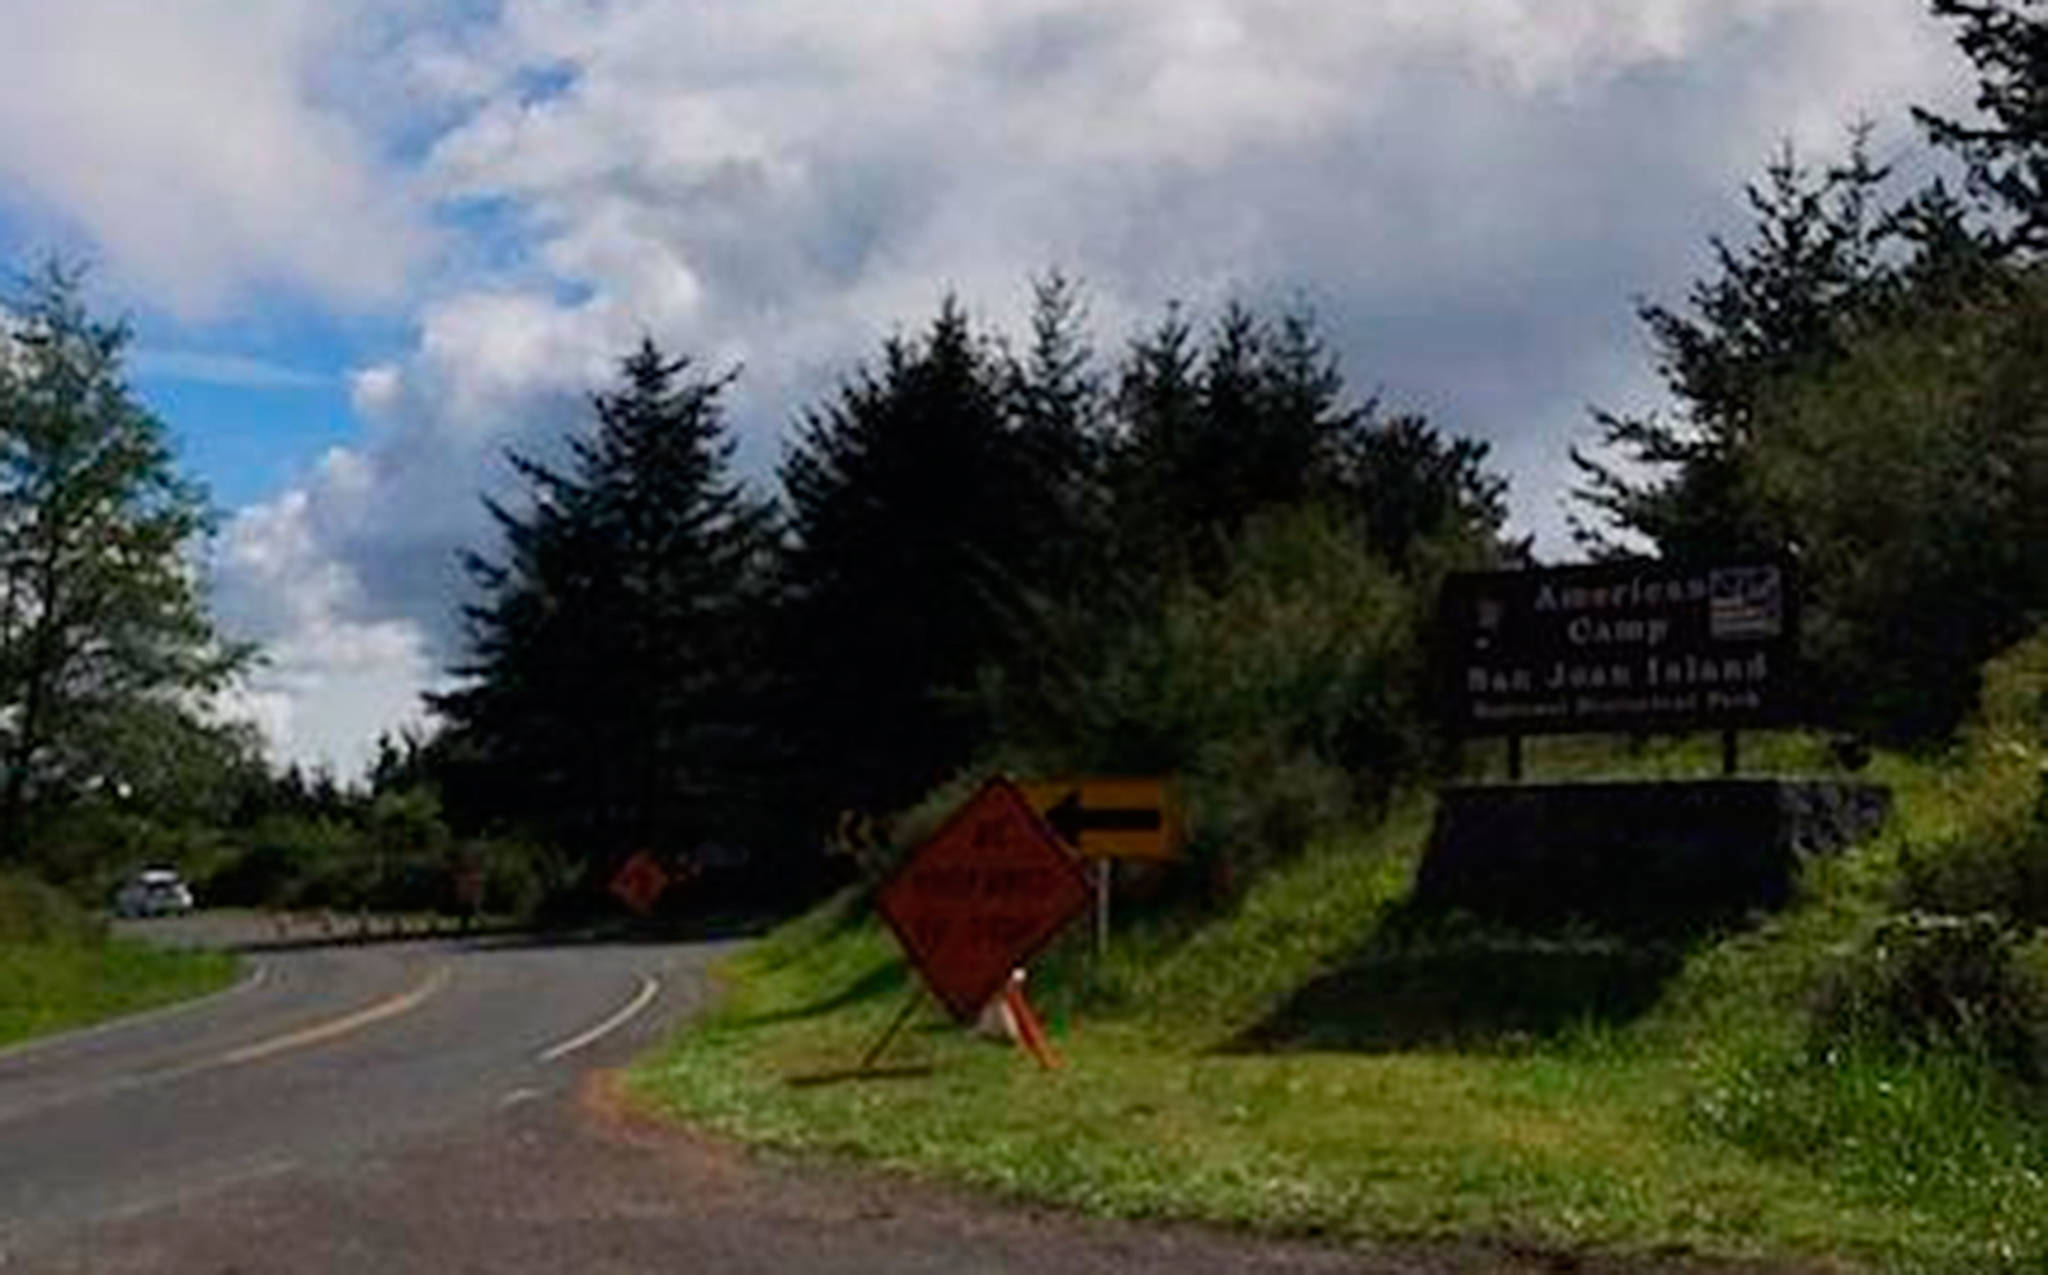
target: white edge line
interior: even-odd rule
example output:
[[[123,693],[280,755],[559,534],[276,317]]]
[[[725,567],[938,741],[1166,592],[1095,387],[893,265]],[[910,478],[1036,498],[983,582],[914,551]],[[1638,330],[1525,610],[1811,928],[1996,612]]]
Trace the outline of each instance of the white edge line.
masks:
[[[660,982],[652,975],[642,974],[640,987],[632,999],[618,1011],[585,1032],[543,1050],[537,1057],[539,1062],[550,1063],[592,1045],[624,1025],[646,1008],[660,990]]]
[[[89,1040],[134,1027],[152,1024],[206,1007],[253,989],[265,981],[270,971],[268,965],[252,961],[250,971],[231,986],[206,995],[48,1036],[39,1037],[0,1049],[0,1062],[9,1062],[59,1047]]]

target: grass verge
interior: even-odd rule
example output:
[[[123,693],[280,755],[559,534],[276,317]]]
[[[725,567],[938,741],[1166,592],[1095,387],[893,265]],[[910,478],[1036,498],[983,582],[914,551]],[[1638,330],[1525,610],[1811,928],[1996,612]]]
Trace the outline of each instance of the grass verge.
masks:
[[[100,944],[0,944],[0,1048],[43,1034],[89,1025],[98,1021],[165,1005],[221,989],[232,981],[237,966],[233,957],[226,953],[170,951],[123,939],[112,939]]]
[[[136,941],[106,937],[104,929],[53,888],[20,876],[0,876],[0,1049],[35,1037],[169,1004],[224,988],[234,979],[237,961],[227,953],[165,950]]]
[[[910,988],[893,944],[850,900],[816,911],[731,960],[722,1010],[638,1064],[631,1083],[644,1102],[724,1134],[785,1148],[828,1152],[1113,1216],[1201,1218],[1285,1232],[1364,1238],[1489,1238],[1568,1251],[1701,1254],[1909,1270],[2037,1269],[2048,1264],[2048,1143],[2038,1111],[1965,1061],[1813,1057],[1804,1045],[1804,1010],[1819,971],[1881,913],[1899,855],[1948,833],[1971,805],[2020,799],[2020,778],[1882,759],[1879,770],[1898,792],[1901,816],[1883,841],[1810,873],[1801,905],[1743,935],[1671,953],[1626,949],[1583,935],[1536,941],[1481,935],[1393,936],[1387,924],[1404,896],[1430,812],[1422,799],[1398,807],[1378,829],[1329,838],[1259,882],[1233,912],[1203,925],[1167,922],[1121,934],[1106,964],[1064,945],[1033,971],[1067,1067],[1054,1074],[928,1017],[891,1051],[892,1077],[844,1077]],[[1349,1012],[1315,1022],[1315,988],[1335,979]]]

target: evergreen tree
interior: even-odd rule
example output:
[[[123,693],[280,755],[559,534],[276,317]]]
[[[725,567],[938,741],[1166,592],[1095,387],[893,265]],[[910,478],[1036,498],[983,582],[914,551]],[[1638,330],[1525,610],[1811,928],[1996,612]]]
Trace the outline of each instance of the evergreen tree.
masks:
[[[756,722],[759,676],[751,642],[771,537],[771,511],[728,474],[732,450],[720,403],[730,379],[698,376],[687,358],[670,358],[649,340],[622,362],[621,388],[593,398],[596,432],[569,440],[571,465],[560,469],[515,453],[510,462],[528,485],[531,507],[524,513],[487,501],[504,541],[501,557],[465,556],[483,597],[465,610],[471,638],[463,689],[432,701],[457,732],[467,736],[492,804],[518,813],[564,846],[605,861],[639,848],[673,851],[715,831],[729,835],[748,795],[743,782],[762,743]]]
[[[34,815],[91,787],[128,782],[119,774],[126,723],[147,715],[189,717],[196,700],[220,688],[246,660],[249,651],[221,641],[212,626],[187,552],[209,527],[210,514],[201,490],[178,474],[164,426],[130,392],[121,374],[128,329],[90,317],[80,298],[80,275],[53,264],[30,280],[0,330],[0,766],[0,861],[24,855]]]
[[[1971,190],[2007,220],[1998,237],[2003,248],[2036,252],[2048,247],[2048,16],[2038,0],[1932,0],[1932,13],[1957,25],[1957,44],[1976,70],[1978,122],[1956,121],[1921,108],[1914,112],[1931,140],[1963,160]]]
[[[1119,425],[1113,467],[1123,530],[1144,572],[1160,583],[1190,570],[1207,579],[1219,568],[1226,547],[1255,513],[1330,494],[1343,441],[1364,419],[1363,411],[1342,405],[1342,379],[1324,351],[1307,311],[1285,313],[1276,330],[1241,302],[1228,302],[1200,349],[1186,319],[1175,306],[1152,332],[1134,343],[1123,367],[1116,404]]]
[[[1626,466],[1572,453],[1588,484],[1575,493],[1605,524],[1575,528],[1583,542],[1600,553],[1616,551],[1615,532],[1644,540],[1668,558],[1774,550],[1778,537],[1744,501],[1743,466],[1754,436],[1758,397],[1772,381],[1838,358],[1857,317],[1885,292],[1887,276],[1878,250],[1889,229],[1871,203],[1887,173],[1869,162],[1860,129],[1846,162],[1815,175],[1787,149],[1767,167],[1764,183],[1746,188],[1755,220],[1749,241],[1740,246],[1712,239],[1717,274],[1693,284],[1684,311],[1649,302],[1637,310],[1655,348],[1658,370],[1678,407],[1676,417],[1597,412],[1604,448],[1619,454]],[[1638,467],[1652,471],[1644,479],[1627,472]]]
[[[1997,231],[1973,215],[1967,204],[1950,190],[1945,180],[1935,179],[1887,215],[1884,230],[1902,249],[1904,256],[1892,263],[1889,286],[1880,292],[1880,318],[1890,322],[1915,313],[1930,315],[1973,300],[2009,296],[2017,281],[2008,252]]]
[[[1033,508],[1042,508],[1039,467],[1029,459],[1008,416],[1001,362],[989,344],[976,336],[960,306],[949,298],[922,337],[887,341],[878,367],[859,370],[822,407],[808,414],[781,471],[794,533],[785,564],[790,598],[782,657],[801,682],[790,722],[812,764],[805,788],[819,805],[893,809],[969,758],[986,730],[969,694],[981,669],[1006,657],[1018,632],[1019,601],[1035,557]]]
[[[1010,359],[1006,371],[1009,421],[1027,477],[1022,487],[1033,550],[1027,582],[1051,598],[1095,589],[1104,561],[1109,509],[1103,469],[1106,453],[1106,393],[1085,326],[1085,310],[1078,284],[1056,271],[1034,282],[1031,339],[1022,356]]]
[[[1475,567],[1499,560],[1525,560],[1530,542],[1506,538],[1508,479],[1486,468],[1489,444],[1469,438],[1446,438],[1421,415],[1399,415],[1383,421],[1373,418],[1348,435],[1342,470],[1343,505],[1361,522],[1368,543],[1398,572],[1412,581],[1425,569],[1455,565]],[[1432,550],[1440,550],[1446,561],[1425,563],[1421,560]]]
[[[1802,625],[1816,699],[1836,720],[1881,737],[1917,742],[1941,739],[1954,729],[1975,701],[1980,663],[2048,621],[2048,290],[2048,279],[2037,269],[2016,272],[2000,294],[1969,299],[1943,310],[1903,313],[1860,334],[1840,361],[1775,386],[1762,405],[1769,422],[1748,468],[1755,499],[1770,506],[1799,552],[1812,603]]]
[[[1208,532],[1212,512],[1201,488],[1200,458],[1206,447],[1205,408],[1199,374],[1200,355],[1191,325],[1178,305],[1173,305],[1151,331],[1132,342],[1119,369],[1113,405],[1114,423],[1108,472],[1115,512],[1119,555],[1126,575],[1152,583],[1151,593],[1186,567],[1191,548]]]
[[[1452,530],[1490,548],[1505,524],[1504,482],[1483,470],[1486,445],[1470,440],[1447,442],[1419,416],[1382,417],[1378,400],[1349,401],[1343,376],[1308,310],[1296,307],[1269,324],[1238,302],[1227,306],[1201,350],[1178,308],[1131,348],[1119,382],[1117,443],[1112,470],[1126,552],[1157,585],[1192,571],[1198,580],[1213,580],[1229,544],[1263,511],[1323,502],[1355,519],[1376,550],[1404,570],[1418,542]]]

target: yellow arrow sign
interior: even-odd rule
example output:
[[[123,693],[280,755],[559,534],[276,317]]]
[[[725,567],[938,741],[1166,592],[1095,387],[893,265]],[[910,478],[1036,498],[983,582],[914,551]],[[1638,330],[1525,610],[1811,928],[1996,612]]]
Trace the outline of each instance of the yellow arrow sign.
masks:
[[[1178,856],[1185,839],[1183,822],[1163,778],[1080,777],[1026,781],[1019,785],[1034,809],[1077,851],[1091,858],[1169,859]]]

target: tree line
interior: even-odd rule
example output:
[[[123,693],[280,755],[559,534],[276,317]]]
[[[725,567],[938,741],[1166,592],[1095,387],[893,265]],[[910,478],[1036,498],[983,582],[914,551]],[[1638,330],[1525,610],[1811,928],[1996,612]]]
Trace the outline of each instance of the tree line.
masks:
[[[617,385],[592,399],[592,429],[571,439],[565,465],[512,454],[524,500],[490,505],[500,544],[466,556],[475,585],[461,688],[432,700],[446,728],[432,745],[451,818],[477,827],[514,825],[604,866],[640,849],[671,853],[712,841],[784,849],[781,871],[801,873],[836,810],[898,810],[961,768],[1007,748],[1040,768],[1181,769],[1216,740],[1156,720],[1166,688],[1133,689],[1121,664],[1194,598],[1227,594],[1244,573],[1251,540],[1292,537],[1269,570],[1313,569],[1315,552],[1351,552],[1414,642],[1433,574],[1517,551],[1503,541],[1505,481],[1485,468],[1485,446],[1351,397],[1307,310],[1264,316],[1233,302],[1206,324],[1174,306],[1110,365],[1097,354],[1077,285],[1055,273],[1036,284],[1029,333],[1019,342],[981,328],[950,298],[918,332],[894,337],[802,417],[769,499],[736,479],[723,398],[733,376],[645,342],[622,362]],[[1381,784],[1418,766],[1429,750],[1422,718],[1344,702],[1315,725],[1357,755],[1319,759],[1378,767]],[[1305,510],[1319,523],[1276,532],[1261,521]]]
[[[819,840],[841,810],[898,811],[966,768],[1177,772],[1185,776],[1212,853],[1278,854],[1447,758],[1427,700],[1435,587],[1445,571],[1527,560],[1504,530],[1507,487],[1480,444],[1352,391],[1306,308],[1167,309],[1143,329],[1101,344],[1077,283],[1056,274],[1037,281],[1025,331],[995,332],[949,298],[920,326],[892,337],[801,415],[771,485],[736,475],[727,399],[737,374],[647,340],[627,354],[558,461],[512,453],[513,494],[489,504],[492,538],[466,550],[465,642],[431,737],[386,742],[367,788],[270,770],[252,736],[207,708],[253,655],[214,630],[189,553],[211,524],[204,494],[179,475],[162,427],[121,379],[126,329],[87,314],[75,275],[53,268],[16,289],[0,355],[0,858],[79,878],[145,854],[206,862],[237,897],[345,901],[400,897],[435,864],[495,865],[506,898],[590,886],[624,855],[750,848],[765,880],[796,891],[817,883]],[[1578,456],[1577,532],[1586,553],[1652,552],[1673,559],[1784,551],[1799,559],[1809,596],[1806,650],[1817,718],[1894,742],[1939,746],[1971,709],[1981,662],[2039,629],[2048,610],[2048,62],[2048,21],[2034,0],[1930,0],[1971,67],[1978,94],[1968,120],[1915,112],[1929,146],[1960,176],[1905,191],[1854,129],[1841,156],[1819,165],[1785,150],[1746,191],[1752,218],[1680,300],[1639,307],[1669,406],[1599,413],[1600,446]]]

